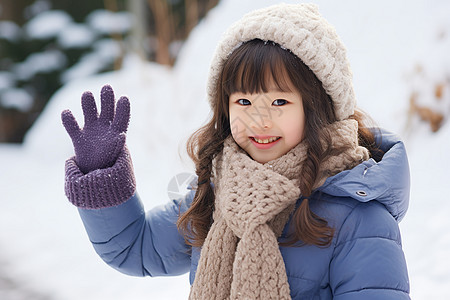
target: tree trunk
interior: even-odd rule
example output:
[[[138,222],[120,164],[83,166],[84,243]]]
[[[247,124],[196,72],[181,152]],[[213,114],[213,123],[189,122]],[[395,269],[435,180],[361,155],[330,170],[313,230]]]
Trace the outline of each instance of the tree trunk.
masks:
[[[146,53],[144,45],[144,41],[148,40],[147,35],[147,7],[146,0],[127,0],[128,11],[134,16],[133,25],[130,36],[131,46],[132,50],[136,53],[142,58],[146,59]]]
[[[186,20],[185,36],[187,37],[190,32],[196,25],[199,19],[199,7],[198,0],[185,0]]]
[[[153,16],[155,25],[157,41],[156,58],[156,62],[161,64],[170,65],[172,64],[172,59],[170,55],[169,49],[170,43],[173,37],[173,16],[166,0],[147,0],[148,4]]]

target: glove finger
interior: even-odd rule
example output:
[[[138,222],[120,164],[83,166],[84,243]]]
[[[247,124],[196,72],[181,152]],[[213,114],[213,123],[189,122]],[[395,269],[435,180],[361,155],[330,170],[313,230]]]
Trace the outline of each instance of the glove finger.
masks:
[[[88,91],[83,93],[82,98],[82,106],[84,117],[85,126],[92,123],[97,120],[98,116],[97,109],[94,97],[91,92]]]
[[[124,133],[120,133],[118,139],[118,141],[116,145],[116,151],[117,155],[122,151],[125,145],[126,141],[126,134]]]
[[[126,134],[124,133],[120,133],[115,140],[114,143],[111,148],[112,152],[111,153],[108,157],[108,160],[106,164],[110,166],[114,165],[121,152],[122,152],[125,146],[126,138]]]
[[[130,119],[130,103],[128,98],[124,96],[118,100],[117,104],[116,113],[112,124],[113,128],[116,132],[126,132]]]
[[[71,112],[70,110],[64,110],[61,114],[62,123],[70,137],[73,141],[77,139],[78,139],[79,136],[81,132],[81,130],[75,118]]]
[[[100,119],[103,123],[107,123],[112,122],[114,115],[114,93],[112,87],[108,85],[104,85],[101,91],[101,108]]]

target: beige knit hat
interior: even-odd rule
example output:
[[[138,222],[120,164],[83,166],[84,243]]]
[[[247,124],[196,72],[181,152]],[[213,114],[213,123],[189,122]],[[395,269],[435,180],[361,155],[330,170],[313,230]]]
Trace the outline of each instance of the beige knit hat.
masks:
[[[289,50],[300,58],[315,74],[322,83],[324,88],[333,100],[337,119],[342,120],[347,118],[354,113],[356,102],[352,81],[352,73],[346,55],[346,50],[333,27],[319,14],[318,7],[314,4],[279,4],[248,13],[243,18],[232,25],[224,34],[216,49],[212,62],[208,82],[208,100],[213,107],[216,98],[215,87],[224,63],[231,53],[244,42],[255,39],[274,42]]]

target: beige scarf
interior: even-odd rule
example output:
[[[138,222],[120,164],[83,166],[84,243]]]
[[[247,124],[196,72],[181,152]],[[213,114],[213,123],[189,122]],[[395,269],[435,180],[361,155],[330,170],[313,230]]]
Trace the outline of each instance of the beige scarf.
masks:
[[[195,279],[190,294],[190,299],[290,299],[290,291],[284,263],[277,240],[289,218],[301,193],[299,186],[303,163],[306,157],[306,147],[304,143],[299,144],[282,157],[263,165],[253,160],[230,137],[225,141],[223,152],[215,161],[215,211],[213,217],[214,221],[203,245]],[[358,145],[357,122],[353,120],[343,120],[330,125],[333,148],[351,146],[337,156],[328,157],[321,166],[320,177],[314,187],[322,185],[328,176],[336,174],[341,171],[355,166],[369,157],[367,149]]]

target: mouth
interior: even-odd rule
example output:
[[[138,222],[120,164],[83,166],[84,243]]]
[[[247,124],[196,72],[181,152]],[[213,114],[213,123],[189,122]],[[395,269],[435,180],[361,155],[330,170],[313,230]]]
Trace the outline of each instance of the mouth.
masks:
[[[260,137],[251,136],[249,138],[251,142],[257,149],[264,150],[268,150],[275,146],[281,139],[281,137],[267,136],[258,136]]]
[[[282,137],[272,137],[264,138],[250,137],[251,140],[259,144],[268,144],[273,143],[279,140]]]

